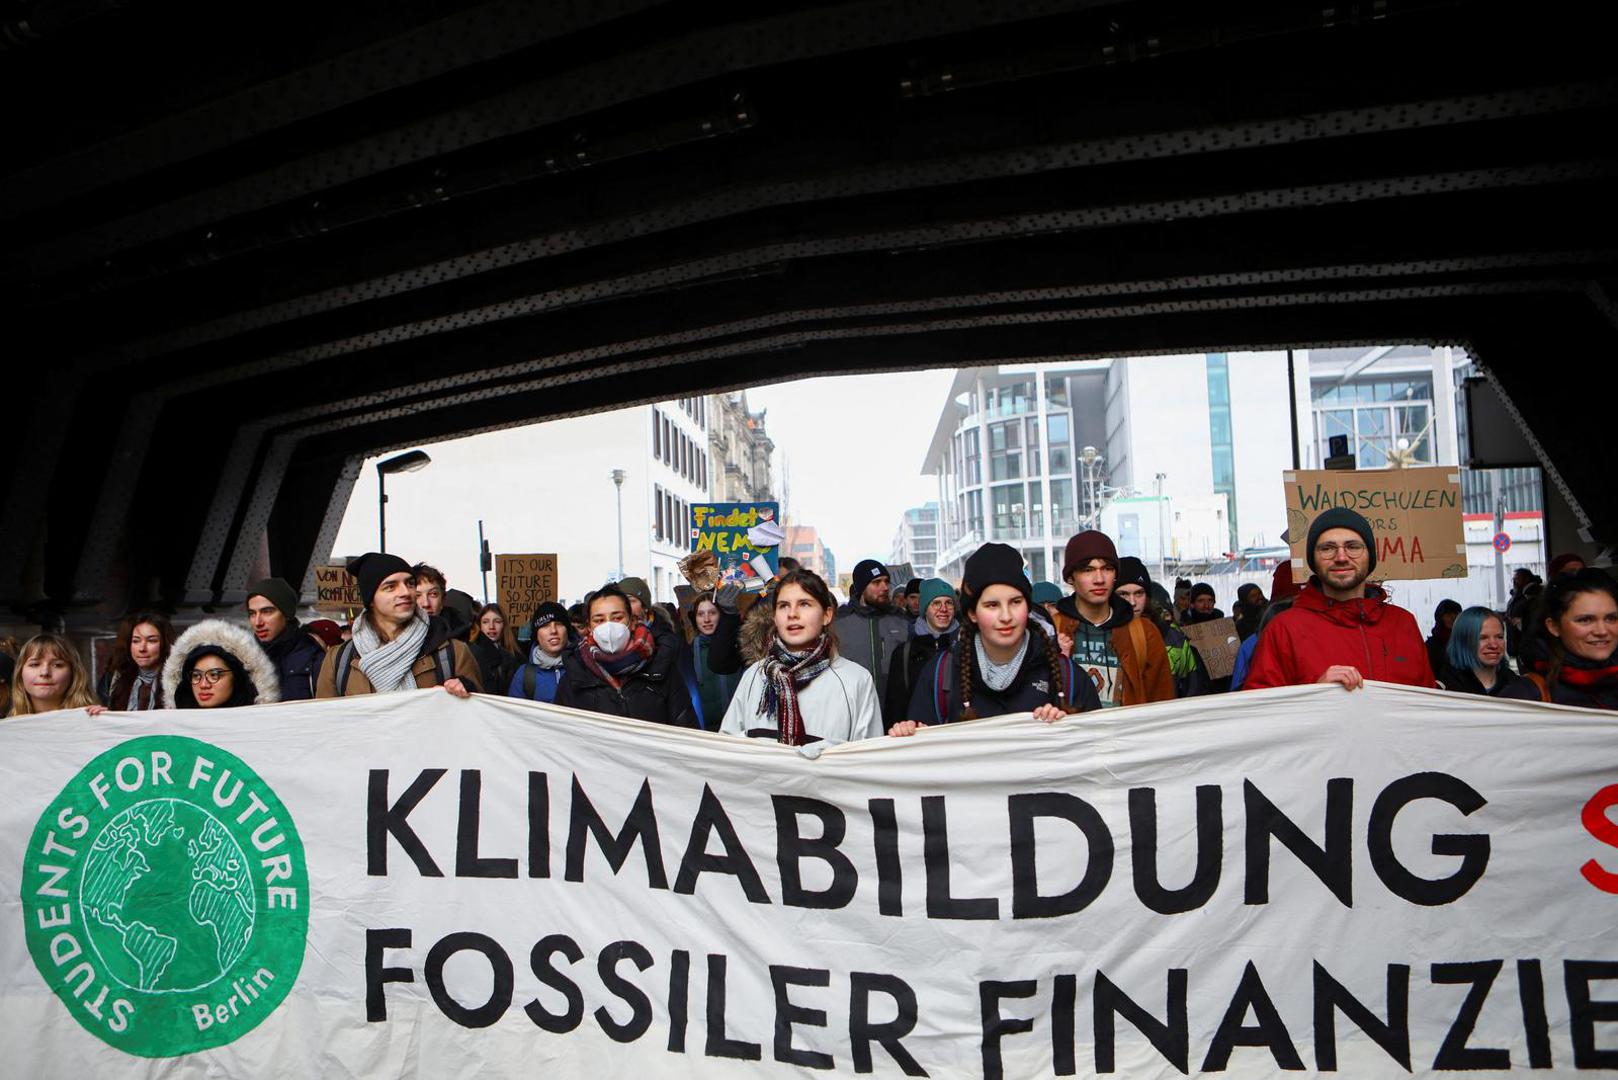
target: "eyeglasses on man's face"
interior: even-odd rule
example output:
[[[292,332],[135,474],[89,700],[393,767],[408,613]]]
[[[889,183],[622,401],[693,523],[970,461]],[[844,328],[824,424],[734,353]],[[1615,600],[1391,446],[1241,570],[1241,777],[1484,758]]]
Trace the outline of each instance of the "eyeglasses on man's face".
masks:
[[[206,684],[212,686],[217,684],[230,673],[228,668],[221,667],[206,669],[194,669],[190,675],[190,681],[192,685]]]
[[[1341,543],[1325,543],[1317,545],[1314,550],[1318,557],[1335,557],[1340,551],[1355,559],[1366,553],[1368,547],[1361,541],[1353,540]]]

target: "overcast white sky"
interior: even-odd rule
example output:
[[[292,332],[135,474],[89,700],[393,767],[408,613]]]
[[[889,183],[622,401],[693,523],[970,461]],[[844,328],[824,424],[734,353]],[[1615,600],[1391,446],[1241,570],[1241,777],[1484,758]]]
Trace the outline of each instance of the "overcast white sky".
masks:
[[[817,526],[822,542],[834,552],[840,573],[850,570],[859,559],[870,557],[886,560],[903,510],[936,499],[936,481],[920,476],[920,469],[955,372],[951,369],[893,374],[818,378],[751,389],[746,393],[751,410],[767,409],[766,428],[777,448],[777,486],[781,483],[783,465],[790,475],[789,510],[795,523]]]
[[[886,560],[903,510],[936,498],[936,484],[920,477],[920,468],[954,374],[951,369],[887,375],[832,377],[784,383],[748,391],[749,408],[767,410],[766,427],[777,448],[776,479],[779,498],[783,463],[790,472],[790,507],[794,522],[815,525],[843,571],[865,556]],[[570,459],[545,445],[545,424],[427,445],[434,461],[430,468],[389,481],[389,547],[444,569],[453,586],[478,593],[476,521],[486,517],[496,552],[514,536],[531,535],[532,523],[523,518],[529,501],[554,497],[535,474]],[[374,549],[377,537],[375,462],[367,462],[350,502],[334,550],[340,556]],[[597,583],[604,563],[580,578],[578,568],[562,570],[564,595],[574,596]],[[598,447],[602,461],[618,462],[611,447]],[[613,542],[609,526],[600,533],[604,554]]]

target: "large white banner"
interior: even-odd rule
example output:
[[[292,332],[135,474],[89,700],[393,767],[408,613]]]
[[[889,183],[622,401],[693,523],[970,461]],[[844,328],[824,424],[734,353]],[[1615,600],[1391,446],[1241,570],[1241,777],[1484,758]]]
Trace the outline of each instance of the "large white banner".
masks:
[[[1350,1076],[1618,1068],[1618,744],[1612,719],[1599,713],[1373,685],[1359,692],[1312,686],[1099,712],[1049,725],[1011,717],[833,748],[814,759],[782,747],[488,698],[457,701],[437,691],[226,711],[0,721],[0,1075],[20,1077],[211,1077],[734,1076],[857,1073],[943,1077],[1339,1071]]]

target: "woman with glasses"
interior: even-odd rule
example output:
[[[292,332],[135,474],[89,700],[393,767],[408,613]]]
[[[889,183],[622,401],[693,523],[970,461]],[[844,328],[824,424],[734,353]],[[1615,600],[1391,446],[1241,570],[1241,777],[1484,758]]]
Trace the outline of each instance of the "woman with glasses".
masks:
[[[274,663],[249,630],[220,620],[206,620],[187,629],[177,639],[162,672],[163,698],[166,708],[183,709],[233,707],[272,703],[279,700],[279,680]]]

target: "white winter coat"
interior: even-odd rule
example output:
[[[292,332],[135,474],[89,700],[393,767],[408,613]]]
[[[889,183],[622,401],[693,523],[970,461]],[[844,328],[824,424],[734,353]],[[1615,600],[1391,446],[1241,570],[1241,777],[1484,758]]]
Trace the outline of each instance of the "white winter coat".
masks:
[[[249,629],[222,620],[211,619],[201,621],[184,631],[176,641],[164,665],[161,677],[165,709],[177,709],[177,696],[182,678],[186,676],[185,659],[193,649],[203,645],[214,645],[231,654],[241,663],[257,692],[256,705],[268,704],[280,701],[280,687],[275,665]]]
[[[827,670],[799,692],[798,700],[806,733],[830,744],[881,737],[884,733],[875,684],[868,672],[858,664],[837,654]],[[720,727],[721,734],[745,736],[749,732],[763,729],[777,731],[775,715],[758,715],[766,684],[760,662],[745,669]]]

